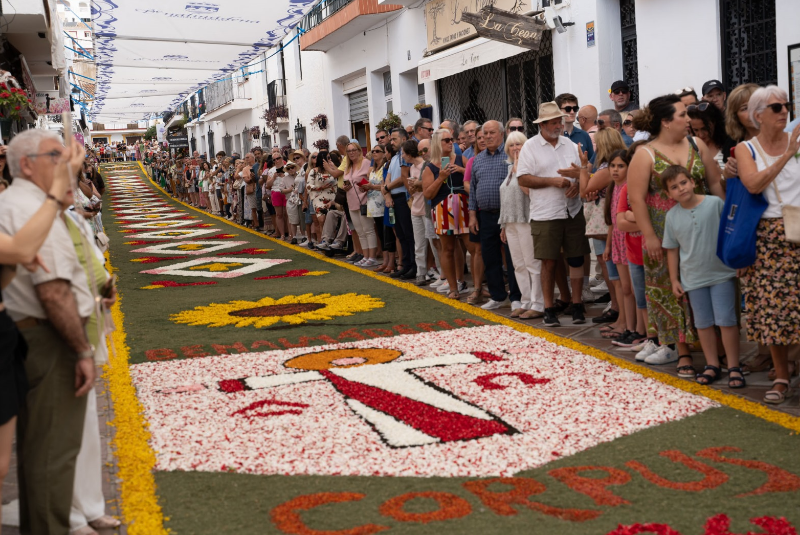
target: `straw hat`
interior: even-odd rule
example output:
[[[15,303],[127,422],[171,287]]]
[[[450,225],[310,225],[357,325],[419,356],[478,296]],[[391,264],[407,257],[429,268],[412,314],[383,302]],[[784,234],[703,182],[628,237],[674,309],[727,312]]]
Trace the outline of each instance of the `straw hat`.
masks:
[[[555,102],[546,102],[539,105],[538,119],[532,122],[537,124],[557,118],[565,117],[567,114],[564,113]]]

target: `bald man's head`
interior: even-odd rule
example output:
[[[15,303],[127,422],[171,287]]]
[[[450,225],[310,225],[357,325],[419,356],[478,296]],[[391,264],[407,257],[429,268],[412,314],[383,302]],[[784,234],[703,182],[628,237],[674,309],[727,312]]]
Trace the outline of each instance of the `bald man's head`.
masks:
[[[596,125],[598,114],[597,108],[592,105],[584,105],[579,111],[577,117],[581,130],[587,131]]]

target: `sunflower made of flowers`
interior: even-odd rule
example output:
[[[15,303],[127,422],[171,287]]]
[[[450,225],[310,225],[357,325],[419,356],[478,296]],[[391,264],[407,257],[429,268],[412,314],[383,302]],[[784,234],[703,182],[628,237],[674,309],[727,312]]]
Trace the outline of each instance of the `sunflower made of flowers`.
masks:
[[[276,299],[266,297],[256,301],[243,301],[239,300],[220,304],[214,303],[174,314],[170,318],[173,322],[195,326],[205,325],[209,327],[220,327],[232,325],[238,327],[254,327],[259,328],[268,327],[280,322],[292,324],[301,324],[310,321],[319,321],[330,320],[336,317],[351,316],[358,312],[368,312],[384,306],[384,302],[371,296],[349,293],[340,295],[322,294],[316,295],[310,293],[296,296],[291,295]]]

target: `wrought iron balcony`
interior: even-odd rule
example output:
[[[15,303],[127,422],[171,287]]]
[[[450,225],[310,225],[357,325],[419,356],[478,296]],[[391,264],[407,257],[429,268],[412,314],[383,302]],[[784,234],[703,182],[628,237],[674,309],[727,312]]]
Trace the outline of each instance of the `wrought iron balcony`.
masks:
[[[278,106],[287,106],[286,91],[286,79],[277,79],[268,83],[267,87],[268,101],[269,109]]]
[[[298,25],[302,29],[307,31],[322,23],[322,21],[326,19],[353,1],[354,0],[323,0],[306,14]]]

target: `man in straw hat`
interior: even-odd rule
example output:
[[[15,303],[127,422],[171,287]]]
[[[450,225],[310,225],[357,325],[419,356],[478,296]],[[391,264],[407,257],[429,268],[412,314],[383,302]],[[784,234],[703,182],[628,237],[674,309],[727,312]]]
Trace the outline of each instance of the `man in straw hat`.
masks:
[[[585,310],[581,301],[584,255],[591,253],[585,233],[585,221],[582,202],[579,195],[579,182],[578,173],[588,173],[588,162],[582,164],[578,146],[562,135],[564,126],[564,113],[554,101],[540,104],[538,116],[539,134],[527,140],[520,153],[518,164],[519,185],[530,188],[530,216],[535,258],[542,261],[542,272],[541,276],[545,305],[544,325],[549,326],[560,326],[554,306],[555,275],[557,262],[562,261],[562,251],[567,260],[572,287],[572,315],[574,324],[585,323]]]

